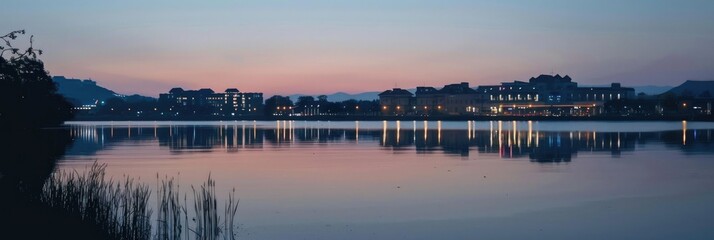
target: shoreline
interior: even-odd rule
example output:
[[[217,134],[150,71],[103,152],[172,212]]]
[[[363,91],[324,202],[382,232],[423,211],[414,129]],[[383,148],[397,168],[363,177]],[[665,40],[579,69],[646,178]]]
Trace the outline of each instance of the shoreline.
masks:
[[[714,116],[644,116],[632,117],[610,116],[576,117],[571,116],[563,117],[531,116],[374,116],[352,115],[324,115],[322,116],[251,116],[229,117],[215,117],[207,116],[185,117],[178,118],[174,117],[147,117],[125,116],[77,116],[69,121],[87,122],[90,121],[241,121],[239,120],[260,121],[295,120],[304,121],[418,121],[468,121],[472,120],[479,121],[581,121],[612,121],[619,122],[642,121],[685,121],[714,122]]]

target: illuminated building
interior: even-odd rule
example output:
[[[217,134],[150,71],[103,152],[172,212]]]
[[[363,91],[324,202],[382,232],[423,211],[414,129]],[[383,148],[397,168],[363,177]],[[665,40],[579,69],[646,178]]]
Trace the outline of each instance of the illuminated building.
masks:
[[[484,94],[483,106],[491,110],[485,114],[494,115],[510,115],[529,116],[534,115],[557,116],[588,116],[601,114],[605,101],[635,99],[634,89],[623,87],[618,83],[614,83],[609,87],[581,87],[568,76],[561,77],[560,75],[541,75],[526,82],[521,81],[507,82],[500,85],[486,86],[478,86],[477,92]]]
[[[383,115],[486,115],[495,116],[500,115],[523,116],[589,116],[603,114],[605,102],[619,100],[630,100],[635,98],[634,89],[623,87],[618,83],[613,83],[608,87],[581,87],[568,76],[553,75],[542,75],[529,79],[529,82],[521,81],[505,82],[499,85],[492,85],[480,86],[475,90],[469,87],[469,83],[465,82],[447,85],[440,89],[425,86],[417,87],[415,97],[407,90],[396,88],[379,94]]]
[[[172,114],[178,115],[183,114],[225,116],[262,115],[263,101],[262,93],[241,93],[238,89],[232,88],[227,89],[224,93],[216,93],[211,89],[206,88],[198,90],[184,90],[181,88],[173,88],[168,93],[160,94],[159,103],[169,105]]]
[[[379,94],[380,101],[381,111],[383,115],[407,115],[413,113],[414,109],[414,101],[413,94],[406,90],[399,88],[394,88],[394,89],[385,91]]]

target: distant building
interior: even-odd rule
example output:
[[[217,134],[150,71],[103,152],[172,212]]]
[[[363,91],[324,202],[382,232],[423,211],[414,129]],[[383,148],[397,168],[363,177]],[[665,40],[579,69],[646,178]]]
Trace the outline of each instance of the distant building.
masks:
[[[415,112],[419,115],[431,115],[438,114],[443,111],[445,102],[443,95],[440,91],[433,87],[421,86],[423,87],[417,87],[415,97],[416,107]]]
[[[473,115],[479,112],[480,106],[479,107],[480,94],[475,90],[470,88],[468,82],[463,82],[458,84],[452,84],[444,86],[440,91],[444,99],[443,113],[450,115]]]
[[[479,86],[477,91],[485,95],[484,106],[488,106],[490,115],[535,115],[558,116],[562,115],[573,116],[587,116],[601,114],[605,102],[613,100],[635,99],[635,89],[622,87],[618,83],[614,83],[609,87],[581,87],[568,76],[561,77],[560,75],[541,75],[526,82],[519,81],[509,82],[494,86]]]
[[[173,88],[168,93],[160,94],[159,102],[163,104],[169,105],[169,111],[173,114],[177,115],[186,114],[202,115],[225,116],[262,115],[263,101],[262,93],[241,93],[238,89],[232,88],[226,89],[225,93],[215,93],[212,89],[206,88],[198,90],[185,90],[181,88]]]
[[[383,115],[404,115],[411,114],[414,109],[414,101],[413,94],[407,90],[399,88],[393,88],[395,89],[385,91],[379,94],[380,101],[381,111]]]
[[[446,85],[442,89],[438,90],[432,87],[417,87],[416,96],[416,113],[419,115],[432,115],[436,114],[459,115],[474,115],[480,112],[480,107],[481,95],[475,90],[469,87],[469,83],[465,82]]]
[[[241,93],[238,89],[230,88],[225,90],[224,111],[225,115],[255,115],[262,114],[263,102],[263,97],[262,93],[257,93],[253,92],[247,93]]]
[[[383,115],[420,115],[424,116],[441,114],[448,115],[507,115],[530,116],[588,116],[602,114],[606,102],[617,100],[628,100],[636,98],[633,88],[622,87],[619,83],[614,83],[609,87],[581,87],[568,76],[553,75],[542,75],[530,79],[526,82],[522,81],[506,82],[499,85],[487,85],[472,89],[467,82],[447,85],[440,89],[425,86],[417,87],[415,96],[406,90],[397,88],[383,92],[379,95]]]
[[[541,75],[526,82],[519,81],[509,82],[493,86],[479,86],[478,92],[484,94],[484,106],[488,107],[490,115],[538,115],[557,116],[562,115],[577,116],[594,115],[602,113],[602,108],[605,102],[613,100],[635,99],[634,89],[621,87],[619,83],[614,83],[609,87],[580,87],[568,76],[552,75]]]

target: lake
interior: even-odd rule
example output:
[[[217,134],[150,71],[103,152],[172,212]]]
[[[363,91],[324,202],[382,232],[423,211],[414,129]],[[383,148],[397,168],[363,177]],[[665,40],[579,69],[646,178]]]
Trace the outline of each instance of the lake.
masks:
[[[155,188],[158,175],[176,177],[184,189],[199,185],[209,176],[216,180],[219,200],[234,188],[240,201],[237,218],[241,225],[238,236],[243,239],[631,239],[714,239],[714,123],[696,122],[622,122],[402,121],[341,122],[297,121],[226,121],[218,122],[67,122],[75,141],[58,164],[58,169],[82,171],[94,162],[108,163],[107,174],[116,179],[127,175],[137,178]]]

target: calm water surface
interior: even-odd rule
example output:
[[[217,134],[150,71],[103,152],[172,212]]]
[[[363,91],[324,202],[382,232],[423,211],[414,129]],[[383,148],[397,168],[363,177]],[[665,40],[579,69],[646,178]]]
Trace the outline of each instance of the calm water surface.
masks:
[[[239,121],[231,122],[69,122],[75,141],[59,164],[60,169],[83,169],[95,161],[108,164],[108,174],[116,178],[129,175],[155,186],[157,174],[177,177],[185,190],[190,185],[198,185],[210,175],[217,180],[219,197],[235,188],[240,201],[237,217],[241,224],[240,237],[247,239],[542,239],[673,239],[714,239],[714,124],[693,122],[539,122],[483,121],[444,122],[430,121],[372,122]]]

